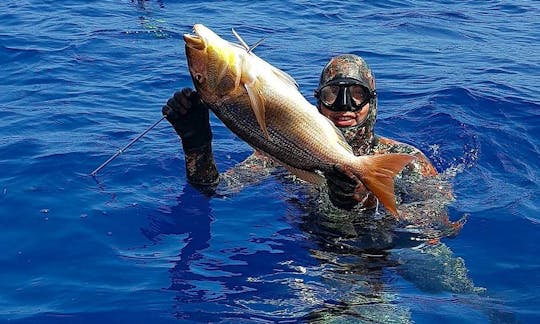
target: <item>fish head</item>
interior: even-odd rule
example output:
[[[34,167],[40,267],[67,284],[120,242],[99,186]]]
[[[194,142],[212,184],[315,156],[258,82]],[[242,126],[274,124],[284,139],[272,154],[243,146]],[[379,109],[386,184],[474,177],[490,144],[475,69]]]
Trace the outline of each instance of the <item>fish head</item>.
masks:
[[[235,92],[239,91],[242,74],[241,64],[242,56],[247,52],[238,46],[223,39],[208,28],[201,24],[194,25],[192,34],[184,34],[185,47],[187,60],[190,73],[195,87],[204,102],[211,104],[221,101],[226,97],[232,96]]]

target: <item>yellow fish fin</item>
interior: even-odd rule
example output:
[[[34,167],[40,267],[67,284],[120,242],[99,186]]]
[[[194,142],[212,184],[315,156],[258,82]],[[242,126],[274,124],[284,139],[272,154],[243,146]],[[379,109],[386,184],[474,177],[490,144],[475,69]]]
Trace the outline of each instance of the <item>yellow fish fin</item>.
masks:
[[[261,94],[258,89],[258,82],[259,81],[255,80],[248,84],[244,84],[244,86],[247,91],[248,95],[250,99],[251,107],[255,115],[257,121],[262,131],[269,140],[270,137],[267,128],[266,123],[266,119],[264,98]]]
[[[385,207],[389,211],[398,219],[400,218],[397,210],[394,189],[394,178],[404,167],[415,159],[413,155],[392,153],[392,154],[366,156],[358,157],[355,162],[355,175],[359,177],[366,187],[369,190],[374,194]]]

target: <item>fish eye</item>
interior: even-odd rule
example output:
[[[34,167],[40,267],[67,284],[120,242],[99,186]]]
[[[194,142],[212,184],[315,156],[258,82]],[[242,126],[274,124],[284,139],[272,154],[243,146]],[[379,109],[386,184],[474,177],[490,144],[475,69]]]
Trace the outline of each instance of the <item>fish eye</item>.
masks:
[[[197,82],[201,83],[203,79],[203,75],[199,73],[196,73],[195,75],[194,73],[194,77]]]

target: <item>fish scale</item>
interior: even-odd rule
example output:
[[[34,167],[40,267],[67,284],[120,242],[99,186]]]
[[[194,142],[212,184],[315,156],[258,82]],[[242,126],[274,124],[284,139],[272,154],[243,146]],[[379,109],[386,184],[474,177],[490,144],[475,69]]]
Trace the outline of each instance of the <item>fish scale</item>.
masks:
[[[215,115],[230,129],[243,140],[265,153],[278,160],[291,166],[296,168],[310,170],[330,171],[328,163],[315,159],[317,157],[301,146],[301,142],[291,142],[284,133],[274,127],[269,123],[268,131],[270,138],[269,140],[262,131],[253,131],[260,128],[253,113],[236,104],[232,104],[219,107],[211,107]],[[275,142],[282,143],[275,146]],[[291,155],[287,152],[295,152]],[[238,116],[243,116],[239,120]]]

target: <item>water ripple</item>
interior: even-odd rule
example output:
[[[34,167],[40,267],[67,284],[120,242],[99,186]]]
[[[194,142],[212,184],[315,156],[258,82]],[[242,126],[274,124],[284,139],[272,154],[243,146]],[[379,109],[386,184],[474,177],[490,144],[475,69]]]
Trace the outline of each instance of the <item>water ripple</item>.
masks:
[[[120,322],[259,322],[298,321],[435,322],[441,320],[461,322],[538,322],[540,315],[534,305],[539,296],[537,269],[540,150],[538,118],[540,109],[539,8],[531,2],[464,2],[391,0],[382,2],[305,1],[281,2],[226,1],[206,2],[122,1],[118,2],[42,1],[30,0],[0,3],[0,87],[3,93],[0,102],[0,216],[3,278],[1,282],[0,318],[18,322],[94,322],[116,320]],[[347,52],[364,56],[376,74],[379,99],[377,133],[412,144],[422,149],[452,184],[456,199],[449,208],[451,218],[470,215],[460,235],[439,245],[409,248],[414,231],[387,234],[410,244],[373,248],[375,233],[361,237],[350,235],[347,221],[325,225],[309,223],[308,194],[276,175],[233,196],[209,198],[186,184],[183,153],[174,131],[164,122],[94,178],[87,174],[156,120],[166,99],[176,90],[190,85],[181,37],[195,23],[204,23],[234,42],[230,29],[234,26],[249,43],[267,37],[255,53],[295,77],[303,94],[312,102],[321,69],[331,56]],[[212,116],[216,160],[221,172],[248,156],[251,150]]]

